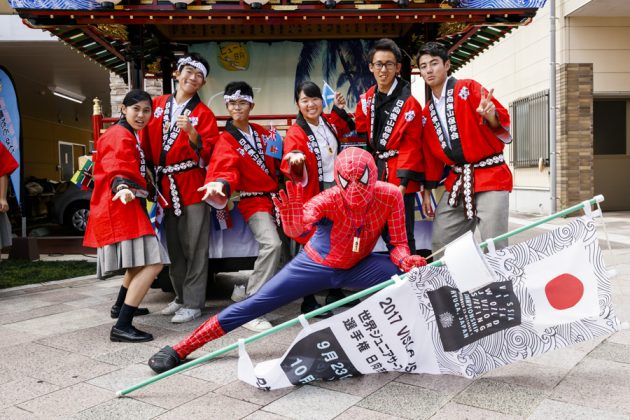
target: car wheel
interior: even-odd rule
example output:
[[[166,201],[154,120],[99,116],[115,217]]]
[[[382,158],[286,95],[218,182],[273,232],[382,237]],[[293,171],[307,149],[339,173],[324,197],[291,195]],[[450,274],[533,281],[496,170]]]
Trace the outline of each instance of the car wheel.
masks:
[[[76,233],[84,234],[86,228],[87,222],[89,215],[89,202],[86,206],[86,204],[77,203],[79,204],[74,204],[69,207],[64,218],[64,223],[69,227]]]

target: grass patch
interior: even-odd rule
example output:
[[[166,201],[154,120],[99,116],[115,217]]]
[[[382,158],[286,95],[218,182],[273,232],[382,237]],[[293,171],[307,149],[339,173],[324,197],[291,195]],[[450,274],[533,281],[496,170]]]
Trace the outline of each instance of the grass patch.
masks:
[[[43,261],[11,260],[9,259],[0,261],[0,289],[70,278],[88,275],[96,273],[96,263],[85,261]]]

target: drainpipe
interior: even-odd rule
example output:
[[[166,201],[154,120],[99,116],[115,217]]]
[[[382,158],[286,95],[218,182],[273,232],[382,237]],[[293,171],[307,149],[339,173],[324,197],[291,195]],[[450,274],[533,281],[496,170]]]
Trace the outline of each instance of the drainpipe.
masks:
[[[550,213],[553,214],[557,212],[557,181],[556,124],[556,68],[556,0],[550,0],[550,80],[549,103],[549,138],[550,182],[550,189],[551,209]]]

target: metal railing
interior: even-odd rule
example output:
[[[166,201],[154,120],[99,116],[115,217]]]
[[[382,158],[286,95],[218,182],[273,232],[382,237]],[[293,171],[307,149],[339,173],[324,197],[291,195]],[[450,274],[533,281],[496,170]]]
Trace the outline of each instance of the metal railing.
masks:
[[[545,90],[534,94],[524,98],[518,99],[510,103],[510,113],[512,121],[512,125],[511,130],[513,138],[513,143],[510,149],[510,162],[514,168],[536,167],[541,164],[541,158],[543,165],[549,166],[549,91]]]
[[[267,127],[271,124],[284,136],[285,132],[293,123],[296,117],[296,114],[276,114],[272,115],[252,115],[249,117],[250,121],[255,122]],[[96,99],[94,103],[92,120],[93,130],[93,140],[95,145],[101,135],[110,124],[117,122],[119,118],[104,117],[102,114],[102,109],[100,104],[100,100]],[[216,117],[220,131],[224,131],[225,122],[230,118],[226,116],[218,116]]]

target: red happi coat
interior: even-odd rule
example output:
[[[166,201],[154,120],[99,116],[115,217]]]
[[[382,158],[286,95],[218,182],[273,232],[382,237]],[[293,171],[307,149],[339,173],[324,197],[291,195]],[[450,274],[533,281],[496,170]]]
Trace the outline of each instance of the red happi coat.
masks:
[[[269,193],[278,193],[278,180],[277,175],[280,164],[278,159],[265,155],[268,139],[271,133],[259,125],[250,123],[258,146],[256,151],[244,136],[228,121],[226,129],[221,135],[215,146],[206,177],[205,183],[217,181],[224,183],[227,197],[233,191],[238,191],[242,193],[266,193],[265,195],[241,197],[238,207],[246,221],[256,212],[266,212],[273,215],[273,205]]]
[[[319,177],[319,167],[321,164],[321,160],[317,155],[319,148],[313,133],[300,112],[296,119],[296,123],[289,128],[283,142],[283,158],[288,153],[294,151],[298,151],[303,153],[305,157],[305,169],[307,172],[308,182],[304,189],[304,197],[305,201],[318,194],[322,189],[322,183]],[[341,151],[342,137],[354,129],[354,123],[345,111],[334,106],[331,114],[322,114],[324,121],[335,136],[337,140],[338,148],[337,153]],[[287,160],[282,159],[281,170],[286,177],[295,182],[299,181],[292,172]],[[308,138],[312,135],[312,139]]]
[[[443,148],[436,129],[442,128],[437,115],[432,115],[432,97],[423,112],[424,127],[423,136],[424,156],[426,164],[426,188],[435,188],[443,173],[444,165],[460,165],[468,163],[474,164],[493,156],[503,155],[504,145],[512,142],[509,131],[510,119],[508,112],[496,99],[492,99],[497,111],[500,127],[492,129],[476,111],[481,99],[481,94],[483,87],[475,80],[457,80],[451,77],[447,79],[446,96],[447,105],[449,100],[454,104],[454,120],[458,138],[451,137],[451,148]],[[512,174],[507,164],[504,162],[497,165],[474,168],[473,192],[512,190]],[[445,183],[446,190],[451,191],[454,183],[459,176],[452,170]],[[443,129],[449,130],[448,126]]]
[[[141,167],[144,163],[140,145],[131,128],[123,123],[114,124],[98,139],[96,151],[93,155],[93,169],[94,187],[90,204],[90,211],[83,243],[89,247],[100,247],[148,235],[155,235],[142,200],[135,199],[125,205],[119,200],[113,201],[113,183],[115,179],[119,179],[131,189],[139,191],[146,190],[146,182],[141,172]]]
[[[371,87],[368,91],[361,95],[355,111],[355,118],[357,134],[365,136],[379,168],[379,179],[399,186],[403,178],[407,184],[406,193],[418,192],[420,188],[420,183],[424,180],[421,142],[422,128],[421,118],[422,108],[420,104],[411,94],[411,89],[408,82],[398,78],[398,84],[392,93],[393,101],[383,106],[388,110],[390,117],[383,121],[381,133],[374,133],[374,124],[372,116],[377,85]],[[379,156],[387,155],[387,151],[398,151],[398,155],[379,162]],[[391,124],[387,123],[391,118]]]
[[[8,176],[16,170],[19,166],[18,162],[14,159],[12,155],[9,151],[4,145],[0,144],[0,177],[6,175]]]
[[[188,116],[199,135],[198,140],[199,147],[196,149],[191,146],[188,135],[181,129],[169,150],[165,151],[165,137],[178,129],[175,124],[172,129],[165,127],[165,120],[170,117],[166,115],[167,108],[170,109],[172,95],[164,95],[153,99],[153,106],[154,114],[143,135],[143,147],[147,153],[147,157],[156,167],[165,167],[192,161],[196,165],[189,169],[172,175],[176,185],[181,206],[185,206],[201,202],[202,194],[196,190],[203,185],[206,174],[206,170],[201,166],[209,163],[214,145],[219,138],[219,134],[215,115],[206,105],[202,103],[198,95],[191,98],[183,114],[189,112]],[[166,208],[172,207],[171,181],[168,176],[158,173],[157,177],[160,183],[158,187],[167,202]]]

